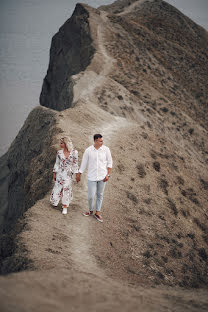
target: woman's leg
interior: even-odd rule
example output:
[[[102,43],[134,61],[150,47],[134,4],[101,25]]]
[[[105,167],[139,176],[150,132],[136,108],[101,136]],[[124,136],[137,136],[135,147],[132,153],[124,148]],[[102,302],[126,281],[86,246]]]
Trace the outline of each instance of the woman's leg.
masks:
[[[61,185],[59,180],[56,180],[56,181],[50,196],[50,202],[53,206],[57,206],[60,200],[62,194],[62,190],[63,186]]]
[[[70,179],[64,182],[63,187],[62,200],[62,204],[64,208],[67,208],[71,202],[73,198],[72,189],[72,180],[70,177]]]

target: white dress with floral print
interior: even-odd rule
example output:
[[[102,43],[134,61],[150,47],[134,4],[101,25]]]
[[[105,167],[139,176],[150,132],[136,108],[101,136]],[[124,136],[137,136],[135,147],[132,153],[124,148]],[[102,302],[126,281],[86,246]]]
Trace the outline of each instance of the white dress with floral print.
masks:
[[[56,180],[50,197],[50,201],[52,205],[57,206],[61,198],[62,200],[62,205],[66,205],[68,207],[71,202],[73,197],[72,192],[72,177],[74,173],[78,173],[78,151],[76,150],[72,150],[72,151],[68,157],[67,159],[65,156],[63,150],[59,150],[57,153],[56,160],[53,170],[56,174]]]

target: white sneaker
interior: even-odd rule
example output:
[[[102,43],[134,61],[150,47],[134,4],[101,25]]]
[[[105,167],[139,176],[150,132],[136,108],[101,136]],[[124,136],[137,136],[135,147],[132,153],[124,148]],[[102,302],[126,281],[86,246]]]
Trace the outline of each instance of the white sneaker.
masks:
[[[67,213],[67,208],[63,207],[62,214],[66,215]]]

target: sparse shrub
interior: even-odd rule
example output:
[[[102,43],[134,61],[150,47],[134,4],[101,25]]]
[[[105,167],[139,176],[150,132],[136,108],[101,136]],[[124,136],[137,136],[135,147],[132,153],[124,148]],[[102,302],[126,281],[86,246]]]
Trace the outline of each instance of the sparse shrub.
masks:
[[[156,273],[157,275],[160,279],[164,279],[164,275],[160,272],[159,271]]]
[[[140,230],[140,226],[136,224],[132,224],[131,226],[135,231],[139,232]]]
[[[178,211],[174,202],[169,198],[167,198],[168,202],[169,209],[170,208],[173,212],[176,217],[178,215]]]
[[[160,215],[158,216],[161,220],[165,221],[166,219],[165,220],[164,216]]]
[[[182,255],[181,251],[178,251],[177,248],[172,248],[170,251],[170,255],[173,259],[174,258],[178,259],[182,257]]]
[[[185,197],[186,197],[190,200],[195,204],[199,206],[200,206],[200,204],[197,198],[196,197],[196,192],[193,192],[195,191],[191,188],[190,188],[186,190],[181,190],[181,194]]]
[[[164,256],[161,256],[162,260],[166,263],[168,263],[168,257]]]
[[[188,233],[187,236],[188,237],[192,239],[192,241],[195,237],[195,234],[193,233]]]
[[[190,215],[189,211],[187,211],[183,209],[181,209],[181,212],[184,217],[188,217]]]
[[[170,241],[168,237],[156,234],[156,238],[158,238],[165,241],[166,241],[169,245]]]
[[[152,199],[151,198],[147,198],[143,200],[145,201],[144,202],[149,205],[151,203]]]
[[[190,135],[192,135],[194,131],[194,128],[190,128],[189,131]]]
[[[145,139],[149,138],[148,137],[148,134],[144,132],[142,132],[141,136]]]
[[[148,250],[144,252],[143,255],[145,258],[149,258],[152,257],[151,252]]]
[[[186,191],[185,190],[181,190],[181,194],[185,197],[186,197]]]
[[[206,244],[208,244],[208,235],[203,235],[205,236],[202,236]]]
[[[205,249],[204,248],[200,248],[198,251],[199,256],[205,261],[207,261],[208,257]]]
[[[157,156],[153,150],[151,153],[150,151],[150,156],[154,159],[158,158],[157,157]]]
[[[161,178],[159,181],[159,185],[163,192],[167,195],[168,195],[168,190],[167,189],[169,185],[167,180],[165,178]]]
[[[162,107],[161,110],[165,113],[169,112],[168,111],[168,108],[164,107]]]
[[[117,167],[119,171],[119,173],[123,173],[123,172],[125,169],[124,165],[120,163],[120,165],[119,163]]]
[[[208,190],[208,181],[203,180],[205,179],[200,178],[200,181],[202,185],[205,190]]]
[[[131,90],[131,93],[135,95],[136,96],[140,95],[139,94],[139,92],[135,90]]]
[[[127,197],[128,198],[136,204],[138,203],[138,200],[136,196],[130,192],[128,191],[126,191]]]
[[[123,100],[123,96],[119,95],[116,97],[120,100]]]
[[[181,239],[183,237],[182,233],[178,233],[176,236],[179,238],[177,239]]]
[[[146,123],[149,128],[151,129],[152,127],[151,123],[148,121]]]
[[[178,167],[175,163],[174,165],[174,162],[172,162],[169,164],[170,168],[171,168],[177,171],[178,171]]]
[[[166,268],[165,271],[166,274],[169,275],[175,276],[174,270],[170,269],[171,268]]]
[[[158,161],[154,161],[156,162],[153,162],[153,168],[156,170],[154,171],[160,172],[160,163]]]
[[[178,184],[183,185],[184,185],[184,179],[182,177],[178,176],[177,175],[177,180]]]
[[[204,233],[208,234],[208,229],[205,224],[200,222],[198,218],[194,218],[193,221]]]
[[[138,174],[140,178],[144,178],[146,175],[145,168],[144,170],[144,165],[142,164],[138,164],[136,167],[138,171]]]

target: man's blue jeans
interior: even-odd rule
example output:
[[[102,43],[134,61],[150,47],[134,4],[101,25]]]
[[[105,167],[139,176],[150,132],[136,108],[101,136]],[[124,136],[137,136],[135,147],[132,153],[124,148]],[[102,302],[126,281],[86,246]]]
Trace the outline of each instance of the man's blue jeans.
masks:
[[[95,195],[97,196],[96,201],[96,211],[100,211],[101,209],[102,202],[103,198],[104,189],[106,184],[107,183],[102,180],[100,181],[89,181],[88,179],[88,196],[89,210],[92,211],[94,210],[94,201]]]

